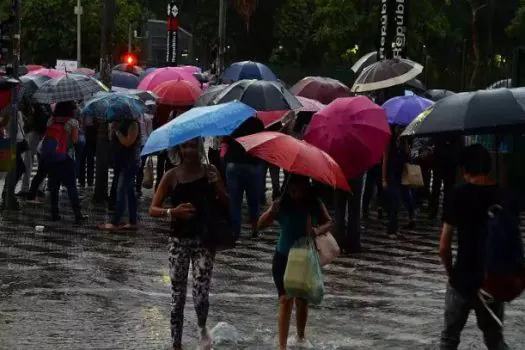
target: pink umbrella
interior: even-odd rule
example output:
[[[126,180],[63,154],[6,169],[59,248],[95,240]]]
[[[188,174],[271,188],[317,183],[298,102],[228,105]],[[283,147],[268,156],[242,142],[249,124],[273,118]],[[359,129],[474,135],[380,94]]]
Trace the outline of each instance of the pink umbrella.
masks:
[[[385,111],[366,97],[362,96],[357,97],[337,98],[325,108],[314,115],[305,133],[304,140],[328,153],[340,166],[348,179],[353,179],[361,175],[379,162],[389,142],[391,134]]]
[[[43,66],[39,65],[30,64],[25,66],[26,68],[29,72],[31,71],[38,70],[44,68]]]
[[[302,96],[296,96],[299,101],[302,105],[304,107],[302,107],[297,111],[302,112],[317,112],[321,110],[326,107],[326,105],[316,100],[307,98]]]
[[[42,75],[47,76],[53,79],[61,77],[67,74],[65,73],[67,72],[54,69],[41,68],[36,70],[31,71],[26,75]]]
[[[176,67],[182,69],[191,73],[196,73],[201,72],[201,68],[200,68],[196,66],[188,65],[184,65],[186,66],[182,66]]]
[[[178,67],[165,67],[163,68],[159,68],[145,76],[138,86],[137,90],[152,90],[159,85],[167,81],[176,80],[185,80],[189,82],[194,84],[200,88],[200,84],[193,74]]]
[[[78,69],[72,72],[73,73],[77,74],[81,74],[92,77],[95,75],[95,71],[91,69],[87,68],[78,68]]]

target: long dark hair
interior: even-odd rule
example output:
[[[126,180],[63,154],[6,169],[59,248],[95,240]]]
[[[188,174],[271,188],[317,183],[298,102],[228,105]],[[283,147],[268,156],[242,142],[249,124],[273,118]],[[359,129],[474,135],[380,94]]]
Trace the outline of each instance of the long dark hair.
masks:
[[[295,185],[301,185],[305,189],[306,193],[304,193],[304,202],[303,200],[304,207],[309,213],[310,215],[315,216],[319,216],[319,200],[316,191],[308,177],[292,174],[286,174],[284,184],[283,182],[282,191],[283,195],[281,205],[281,210],[286,211],[290,211],[295,209],[294,204],[290,196],[287,191],[288,186]]]

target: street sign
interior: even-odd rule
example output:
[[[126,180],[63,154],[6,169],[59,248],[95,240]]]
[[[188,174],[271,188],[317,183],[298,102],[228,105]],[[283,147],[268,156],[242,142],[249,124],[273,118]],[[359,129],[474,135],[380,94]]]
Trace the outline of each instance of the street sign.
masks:
[[[74,71],[78,69],[78,65],[77,61],[67,60],[57,60],[56,63],[56,70],[60,70],[63,71],[70,72]]]
[[[75,6],[74,9],[74,14],[77,15],[79,14],[78,7],[79,6]],[[81,5],[80,10],[80,15],[83,15],[83,8]]]

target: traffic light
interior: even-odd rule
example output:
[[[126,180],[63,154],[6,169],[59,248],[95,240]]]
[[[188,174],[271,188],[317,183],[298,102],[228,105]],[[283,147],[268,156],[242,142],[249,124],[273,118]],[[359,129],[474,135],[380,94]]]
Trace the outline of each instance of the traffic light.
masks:
[[[135,66],[137,63],[137,58],[134,54],[130,53],[128,53],[124,55],[123,63],[129,66]]]

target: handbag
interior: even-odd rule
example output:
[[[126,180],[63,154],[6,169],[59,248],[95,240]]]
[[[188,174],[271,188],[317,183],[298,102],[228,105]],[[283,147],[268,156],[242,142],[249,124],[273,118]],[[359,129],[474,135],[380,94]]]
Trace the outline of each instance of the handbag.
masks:
[[[143,175],[142,187],[146,189],[150,189],[153,188],[154,181],[154,177],[153,162],[151,158],[152,157],[148,157],[145,168],[144,169]]]
[[[332,261],[340,255],[340,249],[338,245],[336,240],[331,233],[328,233],[321,235],[316,236],[316,245],[319,255],[321,266],[324,266],[331,263]]]
[[[406,163],[404,166],[401,184],[408,187],[424,187],[424,182],[422,172],[420,166],[415,164]]]

